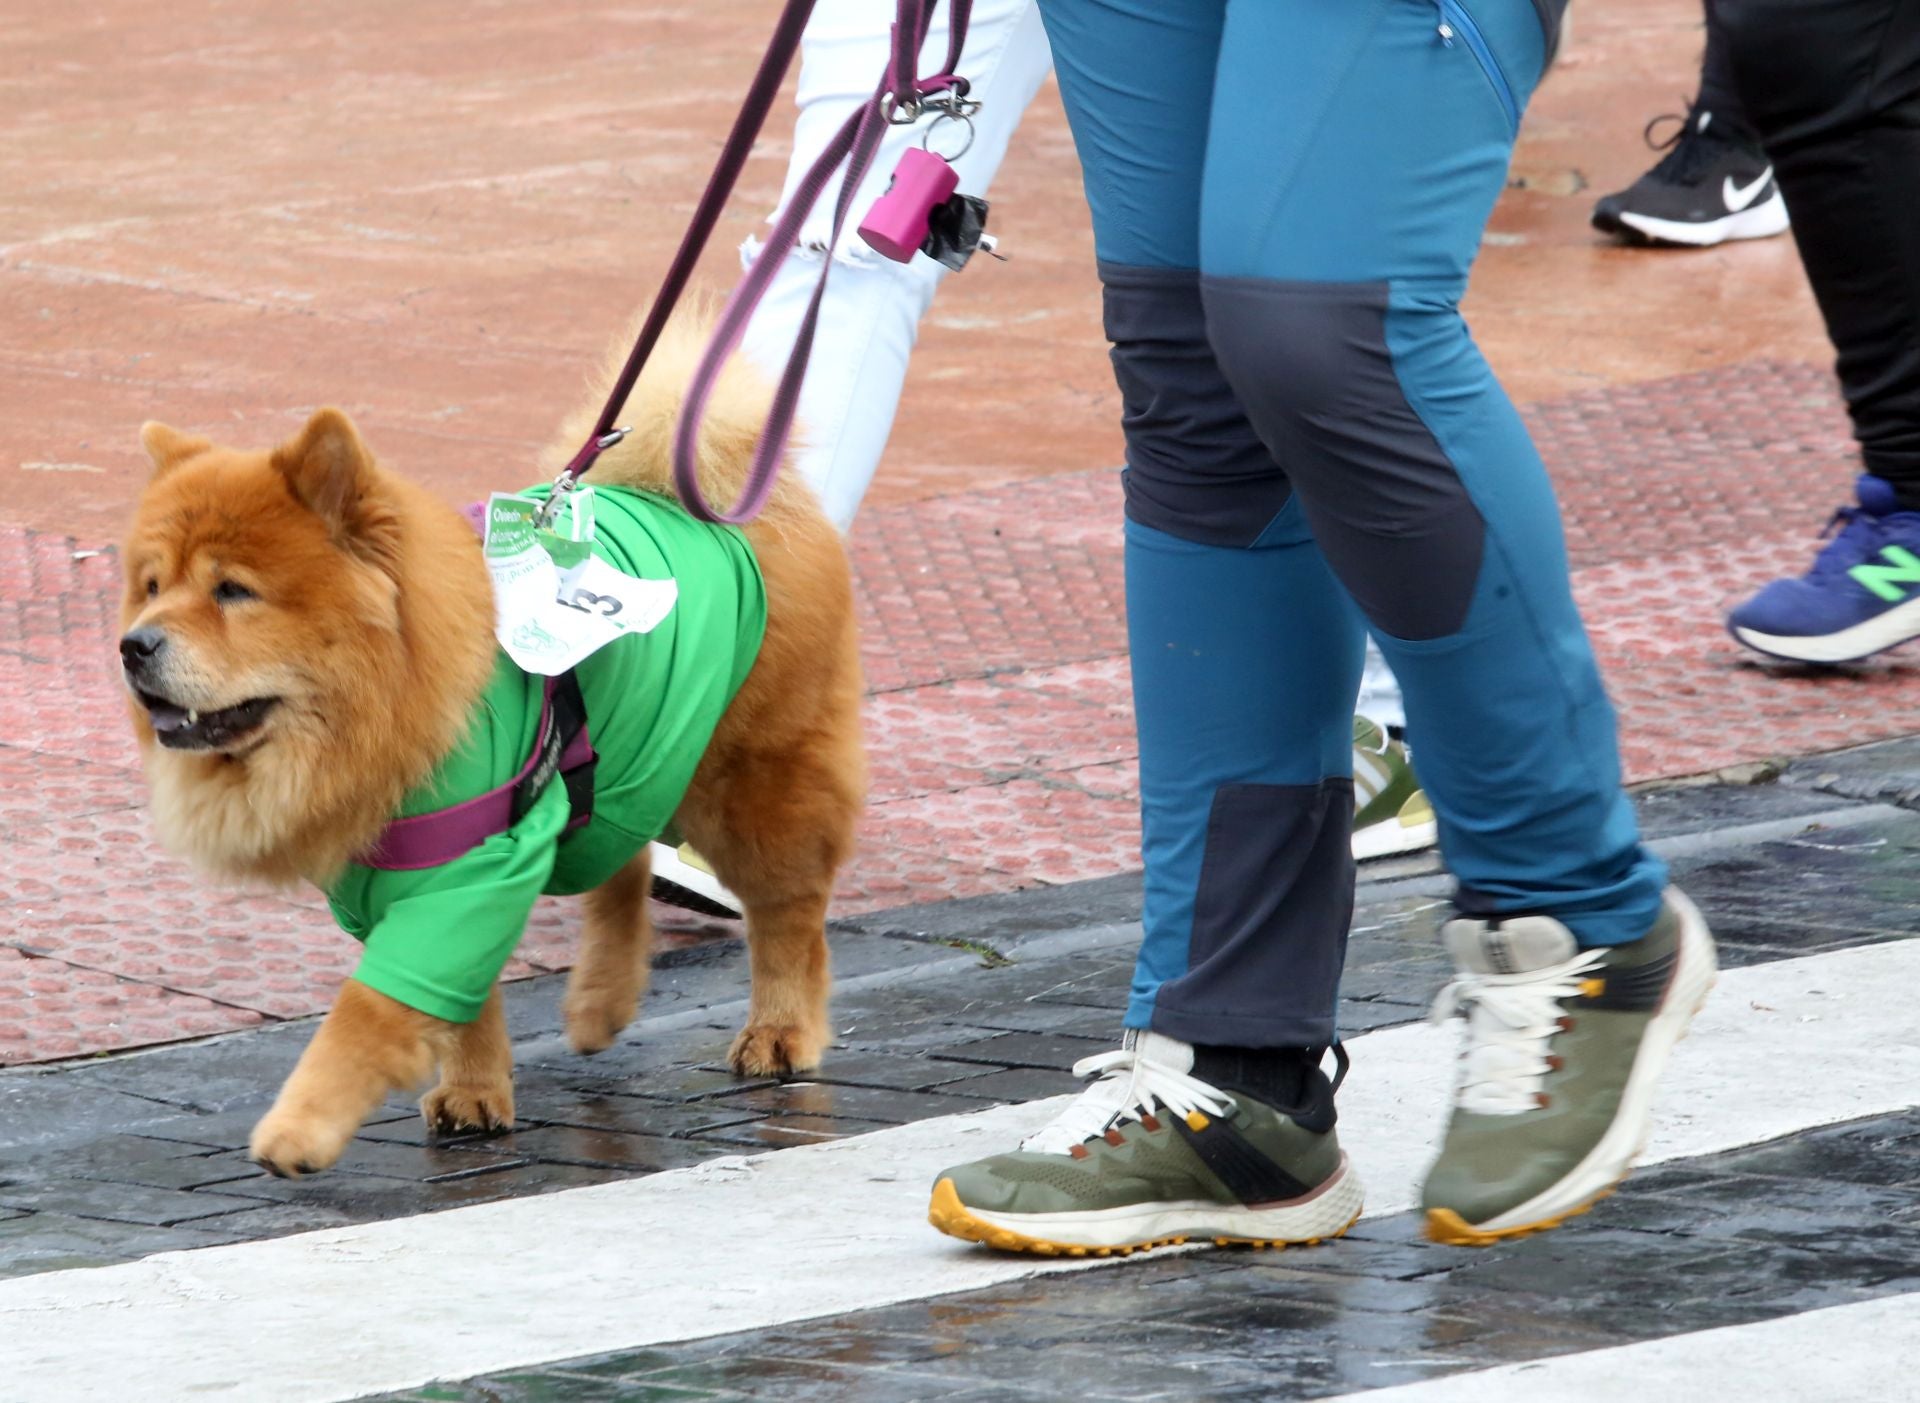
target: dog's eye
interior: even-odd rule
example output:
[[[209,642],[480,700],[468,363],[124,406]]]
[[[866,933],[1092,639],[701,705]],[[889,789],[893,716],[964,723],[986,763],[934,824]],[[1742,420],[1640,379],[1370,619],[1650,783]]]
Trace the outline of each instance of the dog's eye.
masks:
[[[223,605],[255,600],[259,596],[244,586],[232,581],[220,581],[213,591],[214,600]]]
[[[156,579],[149,579],[146,585],[146,595],[150,598],[156,597],[159,591],[159,587]]]

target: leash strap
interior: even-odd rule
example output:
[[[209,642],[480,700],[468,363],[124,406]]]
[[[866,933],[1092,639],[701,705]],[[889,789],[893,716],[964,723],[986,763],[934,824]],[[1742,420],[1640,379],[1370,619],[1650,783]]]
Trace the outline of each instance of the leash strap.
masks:
[[[888,124],[917,120],[925,97],[949,90],[964,98],[968,85],[955,71],[966,36],[972,0],[951,0],[949,44],[943,71],[926,78],[915,77],[918,56],[938,0],[896,0],[891,62],[872,99],[852,113],[808,170],[747,275],[734,287],[686,394],[674,440],[675,481],[682,502],[693,515],[708,522],[741,524],[757,516],[771,493],[790,434],[827,279],[848,212]],[[698,432],[711,392],[778,269],[798,242],[800,229],[842,162],[847,166],[836,201],[828,252],[759,441],[742,499],[725,513],[706,502],[697,479]],[[591,819],[596,764],[577,678],[572,671],[545,679],[540,720],[532,753],[514,780],[458,805],[389,822],[360,864],[380,870],[409,871],[445,865],[521,820],[557,776],[565,783],[571,807],[569,832]],[[689,281],[779,91],[815,0],[788,0],[692,219],[591,436],[557,478],[550,503],[556,507],[605,449],[625,435],[614,424]]]
[[[891,60],[872,99],[851,114],[802,179],[751,268],[729,296],[682,404],[672,449],[678,497],[691,514],[710,523],[741,524],[757,516],[770,495],[787,446],[827,280],[847,213],[889,123],[916,120],[925,97],[950,90],[964,97],[967,82],[955,72],[966,37],[972,0],[951,0],[949,43],[943,72],[924,78],[915,77],[919,52],[939,0],[896,0]],[[701,491],[696,471],[699,431],[712,390],[782,262],[797,244],[802,224],[823,195],[828,180],[845,163],[827,255],[764,426],[740,500],[724,512],[714,509]],[[625,434],[615,427],[633,387],[687,284],[731,193],[799,45],[815,0],[788,0],[687,231],[591,436],[558,476],[552,501],[557,504],[602,453]]]

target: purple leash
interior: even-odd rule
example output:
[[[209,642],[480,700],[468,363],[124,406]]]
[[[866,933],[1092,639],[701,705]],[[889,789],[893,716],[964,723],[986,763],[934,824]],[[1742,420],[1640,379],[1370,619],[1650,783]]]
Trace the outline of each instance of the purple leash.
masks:
[[[676,487],[689,513],[709,522],[741,524],[757,516],[772,490],[788,439],[833,252],[860,183],[889,121],[915,119],[928,94],[952,90],[964,98],[966,84],[953,73],[965,35],[971,0],[952,0],[952,28],[945,70],[929,79],[914,79],[913,70],[936,0],[898,0],[891,66],[874,98],[849,117],[804,178],[753,267],[731,294],[683,403],[674,443]],[[848,166],[837,201],[829,250],[789,361],[783,371],[741,501],[722,515],[700,493],[694,466],[699,424],[714,384],[778,267],[798,241],[799,229],[843,160]],[[577,681],[572,673],[546,678],[535,749],[512,780],[459,805],[390,822],[360,863],[381,870],[419,870],[448,863],[495,834],[507,832],[556,775],[567,784],[572,815],[569,831],[589,821],[594,757]],[[788,1],[692,220],[592,434],[555,481],[547,512],[553,512],[604,450],[624,436],[616,420],[697,264],[784,78],[815,0]],[[467,514],[476,531],[484,531],[483,509],[476,505]]]
[[[970,17],[971,0],[951,0],[949,44],[943,71],[924,79],[913,76],[937,0],[896,0],[891,61],[872,99],[851,114],[802,179],[751,268],[730,295],[686,393],[672,446],[676,489],[683,504],[694,517],[713,523],[744,524],[759,515],[772,491],[788,443],[832,261],[849,209],[889,123],[916,120],[924,97],[949,90],[965,95],[966,82],[955,73]],[[800,227],[824,194],[827,183],[844,161],[846,165],[822,270],[775,393],[740,500],[723,513],[707,502],[697,479],[697,437],[712,390],[782,262],[798,243]],[[633,387],[686,286],[733,189],[797,49],[815,0],[788,0],[688,228],[632,350],[588,439],[554,482],[553,508],[625,430],[615,427]]]

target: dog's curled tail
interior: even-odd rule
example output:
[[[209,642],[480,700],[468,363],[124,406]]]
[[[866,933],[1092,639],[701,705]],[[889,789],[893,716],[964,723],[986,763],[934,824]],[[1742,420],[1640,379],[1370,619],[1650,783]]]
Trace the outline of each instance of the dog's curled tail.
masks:
[[[616,423],[630,428],[630,434],[601,455],[585,480],[590,483],[623,486],[677,497],[671,456],[682,403],[711,335],[719,300],[707,294],[670,320]],[[700,486],[710,506],[723,511],[737,502],[745,485],[755,448],[771,404],[772,388],[742,354],[732,356],[708,396],[697,457]],[[615,343],[586,404],[567,419],[548,455],[548,472],[557,472],[591,433],[600,410],[640,329],[638,318],[625,336]],[[808,490],[787,463],[764,515],[776,522],[808,501]]]

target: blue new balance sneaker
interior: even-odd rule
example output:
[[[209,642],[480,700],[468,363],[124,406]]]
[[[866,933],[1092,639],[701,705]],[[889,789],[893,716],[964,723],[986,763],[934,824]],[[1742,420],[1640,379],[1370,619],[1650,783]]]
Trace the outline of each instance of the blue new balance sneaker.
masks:
[[[1840,508],[1827,529],[1841,528],[1803,577],[1773,581],[1728,616],[1728,629],[1735,639],[1760,652],[1784,659],[1817,663],[1833,663],[1860,659],[1920,636],[1920,512],[1901,509],[1892,484],[1874,475],[1861,475],[1855,484],[1859,506]]]

